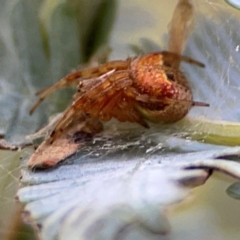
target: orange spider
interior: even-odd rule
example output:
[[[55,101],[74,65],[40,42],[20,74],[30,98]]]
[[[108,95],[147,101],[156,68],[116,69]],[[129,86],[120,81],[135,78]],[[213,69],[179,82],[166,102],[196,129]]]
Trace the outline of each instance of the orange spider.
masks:
[[[200,102],[193,101],[192,91],[185,76],[178,68],[179,62],[183,61],[203,67],[203,64],[190,58],[173,53],[164,51],[145,55],[137,58],[129,58],[126,60],[111,61],[97,67],[77,71],[68,75],[52,86],[37,93],[40,97],[38,101],[29,112],[32,114],[39,104],[50,94],[56,90],[64,87],[73,86],[77,86],[78,92],[74,95],[73,102],[67,109],[56,125],[50,136],[51,142],[55,140],[61,132],[67,128],[70,123],[78,119],[82,121],[88,117],[95,118],[104,121],[108,121],[112,118],[116,118],[121,122],[129,121],[138,123],[144,127],[148,127],[147,121],[158,123],[172,123],[180,120],[188,113],[192,106],[208,106],[208,104]]]
[[[176,122],[181,119],[188,113],[192,106],[210,106],[207,104],[193,101],[192,92],[187,80],[183,74],[179,69],[180,62],[183,61],[203,67],[203,64],[195,60],[181,55],[185,44],[193,25],[193,6],[189,0],[179,0],[174,12],[170,25],[169,34],[169,51],[147,54],[141,57],[133,58],[129,58],[125,60],[111,61],[97,67],[77,71],[68,75],[52,86],[37,93],[40,98],[30,111],[31,114],[42,101],[50,94],[58,89],[69,86],[77,86],[78,92],[74,95],[72,104],[64,113],[54,128],[48,142],[53,143],[58,137],[71,123],[75,124],[76,121],[83,121],[90,118],[105,121],[115,118],[122,122],[126,121],[138,123],[144,127],[148,127],[147,121],[163,123],[171,123]]]

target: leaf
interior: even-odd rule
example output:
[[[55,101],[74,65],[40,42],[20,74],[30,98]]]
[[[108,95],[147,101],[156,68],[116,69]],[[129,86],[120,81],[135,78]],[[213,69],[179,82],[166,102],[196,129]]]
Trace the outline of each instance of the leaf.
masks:
[[[52,104],[43,104],[37,112],[32,117],[26,117],[34,99],[33,95],[36,91],[48,86],[55,82],[74,68],[78,67],[85,57],[89,59],[90,55],[83,55],[82,49],[87,47],[83,45],[81,38],[81,27],[83,23],[78,21],[77,14],[78,14],[73,5],[66,1],[61,0],[57,1],[48,0],[44,1],[38,1],[34,0],[30,2],[19,0],[12,3],[6,2],[5,6],[6,10],[9,14],[4,18],[2,31],[0,44],[4,54],[0,65],[2,81],[1,82],[1,88],[5,90],[1,95],[0,106],[8,106],[3,108],[5,113],[0,116],[0,134],[6,135],[5,139],[14,144],[21,144],[25,142],[24,136],[28,135],[32,133],[46,122],[46,115],[60,110],[65,108],[71,99],[71,92],[62,91],[54,96]],[[108,30],[102,32],[98,28],[98,32],[106,42],[111,28],[109,24]],[[109,15],[114,16],[114,9],[110,10],[109,6],[115,2],[109,4],[104,1],[100,5],[106,6]],[[97,50],[98,42],[88,46]],[[84,9],[78,1],[77,8],[84,12]],[[98,23],[100,27],[102,23],[99,19]],[[88,3],[86,3],[84,8],[88,8]],[[88,11],[89,11],[95,6],[91,6]],[[88,38],[93,38],[90,33]],[[39,15],[41,20],[39,23]],[[102,21],[105,21],[103,17]]]
[[[188,194],[191,187],[203,184],[208,179],[211,170],[218,170],[240,179],[240,163],[230,160],[234,155],[239,161],[240,147],[228,148],[211,144],[197,143],[189,137],[188,141],[179,138],[185,133],[190,131],[191,124],[185,125],[178,124],[167,127],[153,125],[149,131],[134,125],[111,122],[105,125],[105,131],[96,136],[80,149],[78,153],[56,168],[42,172],[26,170],[22,170],[22,183],[27,186],[18,191],[18,199],[26,204],[25,213],[28,218],[37,222],[41,227],[41,235],[43,239],[90,239],[154,239],[156,236],[161,239],[170,231],[169,225],[165,211],[169,205],[183,200]],[[238,121],[236,110],[238,106],[238,101],[231,101],[231,108],[229,108],[228,96],[238,96],[239,92],[235,92],[231,87],[235,83],[235,79],[229,77],[229,84],[225,84],[223,80],[218,84],[222,74],[220,66],[225,66],[227,59],[223,58],[224,43],[213,35],[198,37],[198,30],[203,28],[202,33],[211,28],[223,35],[217,23],[210,20],[200,18],[196,29],[187,47],[188,55],[194,57],[203,62],[212,58],[217,61],[214,55],[216,52],[221,56],[221,60],[214,74],[205,75],[205,71],[213,74],[212,65],[207,66],[207,70],[196,69],[192,66],[183,66],[194,86],[194,96],[197,100],[204,99],[212,105],[209,109],[195,108],[190,114],[191,118],[203,115],[216,120],[214,110],[218,108],[221,102],[221,119],[234,121]],[[201,56],[209,52],[200,52],[199,40],[205,46],[212,45],[207,49],[215,53],[209,56]],[[236,63],[239,57],[235,52],[231,52],[231,56]],[[214,130],[214,125],[210,128],[203,130],[206,134]],[[231,19],[231,26],[237,26],[237,20]],[[229,34],[227,24],[224,34]],[[210,44],[215,41],[219,42],[215,46]],[[197,127],[199,123],[195,122],[192,127]],[[227,101],[221,97],[226,96]],[[228,113],[225,117],[224,111]],[[192,133],[197,130],[193,128]],[[221,134],[218,129],[217,134]]]
[[[226,2],[227,2],[231,5],[237,9],[240,9],[240,5],[238,1],[230,0],[226,0]]]
[[[87,36],[85,42],[85,56],[92,56],[97,50],[99,46],[102,46],[107,45],[107,41],[110,35],[110,32],[113,26],[114,22],[114,17],[116,13],[117,5],[117,1],[115,0],[103,0],[99,5],[96,13],[89,28]]]
[[[74,9],[70,1],[49,1],[35,0],[27,1],[23,0],[9,1],[1,0],[0,43],[0,106],[1,110],[0,119],[0,136],[6,138],[0,142],[0,148],[16,150],[20,150],[22,146],[29,145],[30,141],[25,139],[26,135],[32,134],[46,123],[48,117],[52,113],[60,110],[60,107],[64,107],[71,98],[70,94],[62,93],[61,96],[63,101],[59,103],[57,95],[42,104],[32,117],[29,116],[29,111],[33,103],[36,99],[35,94],[36,91],[50,85],[68,72],[82,64],[83,59],[91,56],[84,56],[81,50],[84,46],[81,40],[81,31],[82,23],[77,21],[77,13]],[[5,186],[1,190],[1,196],[9,205],[12,211],[11,203],[14,201],[9,201],[13,196],[5,195],[5,189],[12,189],[12,185],[17,188],[17,178],[11,172],[19,172],[19,154],[8,154],[1,152],[2,180]],[[0,220],[0,239],[5,232],[4,226],[8,226],[8,220],[3,213]],[[47,3],[54,5],[49,9],[49,13],[45,13]],[[81,2],[77,1],[77,6],[81,9]],[[7,158],[9,164],[4,163]],[[1,209],[5,208],[1,202]],[[6,212],[12,212],[6,208]],[[89,4],[85,3],[85,7]]]
[[[27,170],[22,171],[22,183],[29,185],[19,190],[18,197],[21,202],[26,203],[25,212],[29,217],[41,225],[43,239],[63,239],[67,236],[71,239],[116,239],[117,235],[124,234],[124,239],[128,239],[127,235],[136,232],[140,234],[138,239],[145,239],[140,231],[145,231],[151,240],[155,234],[163,235],[170,231],[164,212],[165,208],[169,205],[183,200],[189,192],[189,188],[183,186],[200,185],[206,181],[209,175],[206,171],[192,169],[217,169],[240,178],[240,168],[239,163],[217,159],[221,158],[228,159],[228,156],[240,154],[240,148],[231,148],[221,151],[206,151],[174,155],[170,153],[162,153],[160,158],[157,153],[148,158],[138,155],[126,160],[120,149],[112,155],[108,154],[100,158],[96,149],[96,156],[89,148],[90,153],[84,153],[84,149],[67,164],[51,170],[35,172]],[[128,157],[130,154],[125,151]],[[136,225],[141,226],[140,230]],[[114,141],[116,147],[116,140]]]
[[[46,69],[47,63],[42,51],[41,46],[40,33],[37,27],[37,17],[36,12],[39,5],[39,1],[32,1],[32,3],[24,5],[24,3],[20,1],[15,1],[14,3],[6,2],[5,7],[8,14],[2,23],[1,34],[2,37],[0,42],[5,50],[5,54],[0,63],[1,75],[1,86],[2,90],[0,104],[4,110],[4,114],[1,114],[0,119],[2,126],[2,134],[6,135],[6,140],[18,144],[24,141],[23,136],[35,130],[43,120],[44,116],[37,114],[32,118],[26,118],[31,102],[31,97],[34,91],[34,83],[42,83],[46,77]],[[22,123],[21,126],[17,123]],[[34,36],[31,38],[28,36]]]
[[[41,19],[41,25],[42,33],[46,48],[46,53],[48,57],[49,64],[51,77],[52,81],[48,82],[48,86],[54,83],[63,76],[73,69],[79,66],[83,59],[82,47],[79,38],[80,34],[77,19],[77,14],[73,6],[66,1],[56,1],[48,0],[43,3],[40,13]],[[53,103],[52,101],[53,106],[56,105],[55,109],[62,110],[66,108],[69,103],[71,99],[72,91],[61,91],[56,94]]]
[[[235,199],[239,200],[240,198],[240,182],[236,182],[232,184],[227,188],[227,189],[226,191],[229,196]]]

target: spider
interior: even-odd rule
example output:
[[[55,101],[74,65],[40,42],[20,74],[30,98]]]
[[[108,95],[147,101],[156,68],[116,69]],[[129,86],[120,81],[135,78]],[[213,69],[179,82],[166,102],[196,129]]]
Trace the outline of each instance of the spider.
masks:
[[[156,123],[173,123],[179,121],[188,113],[192,106],[209,106],[209,104],[200,102],[193,101],[193,97],[191,89],[186,78],[179,69],[180,62],[183,61],[203,67],[205,66],[198,61],[181,55],[183,49],[193,25],[193,7],[189,0],[179,0],[170,23],[169,36],[169,51],[156,52],[133,58],[128,58],[124,60],[111,61],[97,67],[80,70],[68,75],[52,86],[37,93],[39,99],[29,112],[32,114],[39,104],[50,94],[56,90],[65,87],[73,86],[77,87],[78,91],[73,97],[73,101],[56,124],[48,139],[50,144],[54,142],[63,131],[78,121],[84,121],[90,118],[103,121],[108,121],[112,118],[117,118],[121,123],[126,121],[140,124],[144,127],[149,128],[148,121]]]
[[[193,97],[191,89],[186,78],[178,68],[179,62],[182,61],[204,67],[202,63],[188,57],[179,55],[171,52],[164,51],[162,52],[151,53],[143,56],[124,60],[111,61],[96,67],[77,71],[68,75],[52,86],[37,93],[39,99],[29,112],[32,114],[39,104],[50,94],[56,90],[65,87],[76,86],[78,91],[74,96],[72,104],[68,107],[61,118],[57,123],[50,135],[50,143],[53,143],[61,132],[66,129],[72,122],[77,120],[81,121],[87,118],[94,118],[103,121],[108,121],[112,118],[117,118],[121,123],[126,121],[137,123],[147,128],[149,127],[147,121],[158,123],[173,123],[179,121],[188,113],[192,106],[208,106],[207,103],[193,101]]]

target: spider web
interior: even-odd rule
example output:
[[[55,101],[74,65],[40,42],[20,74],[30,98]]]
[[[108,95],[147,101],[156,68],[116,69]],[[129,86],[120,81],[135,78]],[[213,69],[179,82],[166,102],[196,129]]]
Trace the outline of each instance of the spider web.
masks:
[[[198,69],[190,65],[183,65],[183,70],[189,78],[194,90],[194,99],[209,102],[212,107],[203,109],[197,108],[192,110],[190,116],[203,116],[207,118],[214,119],[234,121],[238,122],[240,118],[240,112],[238,104],[238,100],[240,97],[240,90],[238,78],[240,74],[240,68],[239,63],[240,57],[239,53],[240,43],[239,11],[230,7],[224,1],[203,1],[199,0],[194,3],[197,10],[196,19],[193,33],[188,42],[186,48],[185,55],[195,58],[203,62],[207,65],[206,69]],[[160,37],[167,33],[167,29],[166,22],[169,22],[171,17],[171,11],[165,11],[164,9],[173,9],[176,1],[163,2],[149,1],[142,0],[141,4],[137,1],[122,1],[120,3],[120,10],[111,41],[111,45],[114,50],[111,56],[112,59],[124,59],[129,56],[130,48],[127,47],[129,43],[137,44],[141,44],[149,51],[154,51],[159,49],[158,44],[162,49],[166,49],[166,35],[161,41]],[[130,156],[144,155],[144,157],[158,155],[164,151],[186,152],[210,149],[217,149],[218,147],[180,139],[174,130],[163,131],[163,133],[156,133],[156,129],[145,132],[144,130],[134,129],[132,125],[122,125],[122,130],[114,135],[110,134],[118,127],[118,123],[114,122],[106,126],[107,130],[103,138],[96,137],[91,144],[82,149],[82,157],[90,159],[96,157],[104,159],[106,156],[110,157],[124,150],[123,159],[127,159]],[[2,188],[0,202],[2,209],[5,209],[5,214],[1,215],[0,228],[0,232],[4,232],[4,223],[8,216],[9,210],[14,203],[13,197],[16,191],[18,183],[18,173],[20,168],[18,165],[19,154],[2,153],[1,159],[0,172]],[[144,40],[138,41],[141,37],[146,36],[152,41]],[[159,9],[163,9],[162,14],[159,17]],[[132,131],[129,138],[129,129]],[[96,149],[96,146],[101,146],[101,148]]]
[[[240,72],[239,61],[239,11],[221,1],[194,1],[195,9],[195,19],[193,32],[187,42],[184,54],[200,61],[206,65],[205,70],[188,64],[183,63],[181,69],[187,77],[193,90],[194,100],[211,103],[209,108],[193,107],[189,114],[190,117],[201,119],[224,120],[235,122],[239,122],[240,116],[240,110],[237,105],[237,100],[240,97],[238,76]],[[119,49],[121,45],[119,41],[129,44],[128,39],[134,46],[138,45],[140,49],[143,53],[158,51],[161,49],[167,49],[168,36],[166,36],[167,26],[161,18],[169,19],[172,16],[170,12],[166,18],[164,11],[163,16],[158,14],[158,8],[153,4],[144,4],[145,11],[137,7],[130,3],[125,12],[126,16],[121,16],[121,20],[123,24],[119,23],[116,34],[113,37],[112,42],[119,51],[122,58],[129,56],[129,48]],[[169,9],[173,9],[175,2],[170,0],[169,3],[162,3],[162,9],[166,8],[165,4],[169,5]],[[140,20],[137,24],[133,20],[139,16]],[[134,32],[134,23],[138,30]],[[125,24],[129,29],[124,29]],[[127,14],[129,10],[132,14]],[[113,58],[118,57],[113,54]],[[143,38],[141,36],[148,36]]]
[[[0,210],[1,215],[0,220],[0,238],[5,239],[4,237],[8,236],[10,230],[15,228],[13,226],[14,220],[18,217],[17,213],[20,206],[16,204],[15,198],[17,190],[19,187],[19,181],[20,171],[22,167],[20,160],[25,157],[30,155],[33,149],[25,149],[18,152],[4,151],[0,150],[0,156],[1,160],[0,169]],[[22,233],[25,234],[25,232]]]

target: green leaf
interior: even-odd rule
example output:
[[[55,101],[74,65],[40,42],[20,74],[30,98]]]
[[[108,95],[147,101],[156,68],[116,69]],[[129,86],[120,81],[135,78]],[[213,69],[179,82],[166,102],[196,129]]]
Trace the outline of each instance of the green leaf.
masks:
[[[4,146],[22,145],[29,141],[25,139],[26,135],[32,134],[46,123],[50,114],[65,108],[72,98],[72,93],[61,92],[47,100],[42,104],[32,116],[29,116],[29,110],[36,99],[35,92],[52,84],[69,72],[78,67],[82,64],[84,59],[91,57],[83,55],[82,49],[85,47],[82,41],[82,24],[78,19],[78,14],[71,1],[18,0],[14,1],[10,1],[2,0],[0,11],[0,58],[0,106],[1,110],[0,119],[0,135],[5,137]],[[13,209],[14,197],[18,185],[19,159],[19,154],[11,154],[1,151],[0,154],[1,189],[0,194],[1,195],[0,208],[5,210],[10,214],[11,212],[9,208]],[[6,214],[0,215],[0,239],[7,230],[3,227],[8,225]],[[77,5],[85,13],[84,6],[78,0]],[[14,193],[6,194],[12,187],[15,189]],[[5,201],[3,206],[2,198]],[[95,17],[95,12],[91,17]],[[5,162],[9,162],[9,167]],[[96,43],[94,48],[97,49]]]
[[[113,27],[117,6],[117,1],[115,0],[103,0],[99,5],[96,13],[89,28],[86,39],[85,40],[85,55],[87,61],[88,57],[94,54],[97,50],[98,46],[103,46],[108,44],[108,39],[110,35],[112,27]]]
[[[79,38],[80,35],[76,12],[74,8],[66,1],[58,1],[46,0],[42,6],[40,13],[42,36],[44,41],[45,51],[48,58],[49,69],[50,77],[48,85],[50,85],[56,82],[61,78],[78,66],[82,63],[83,56],[82,53],[82,47]],[[61,111],[66,108],[70,101],[71,101],[72,91],[59,91],[55,96],[54,101],[52,101],[52,107],[50,108],[50,112]]]
[[[240,182],[236,182],[232,184],[227,188],[227,190],[226,191],[229,196],[235,199],[240,200]]]

